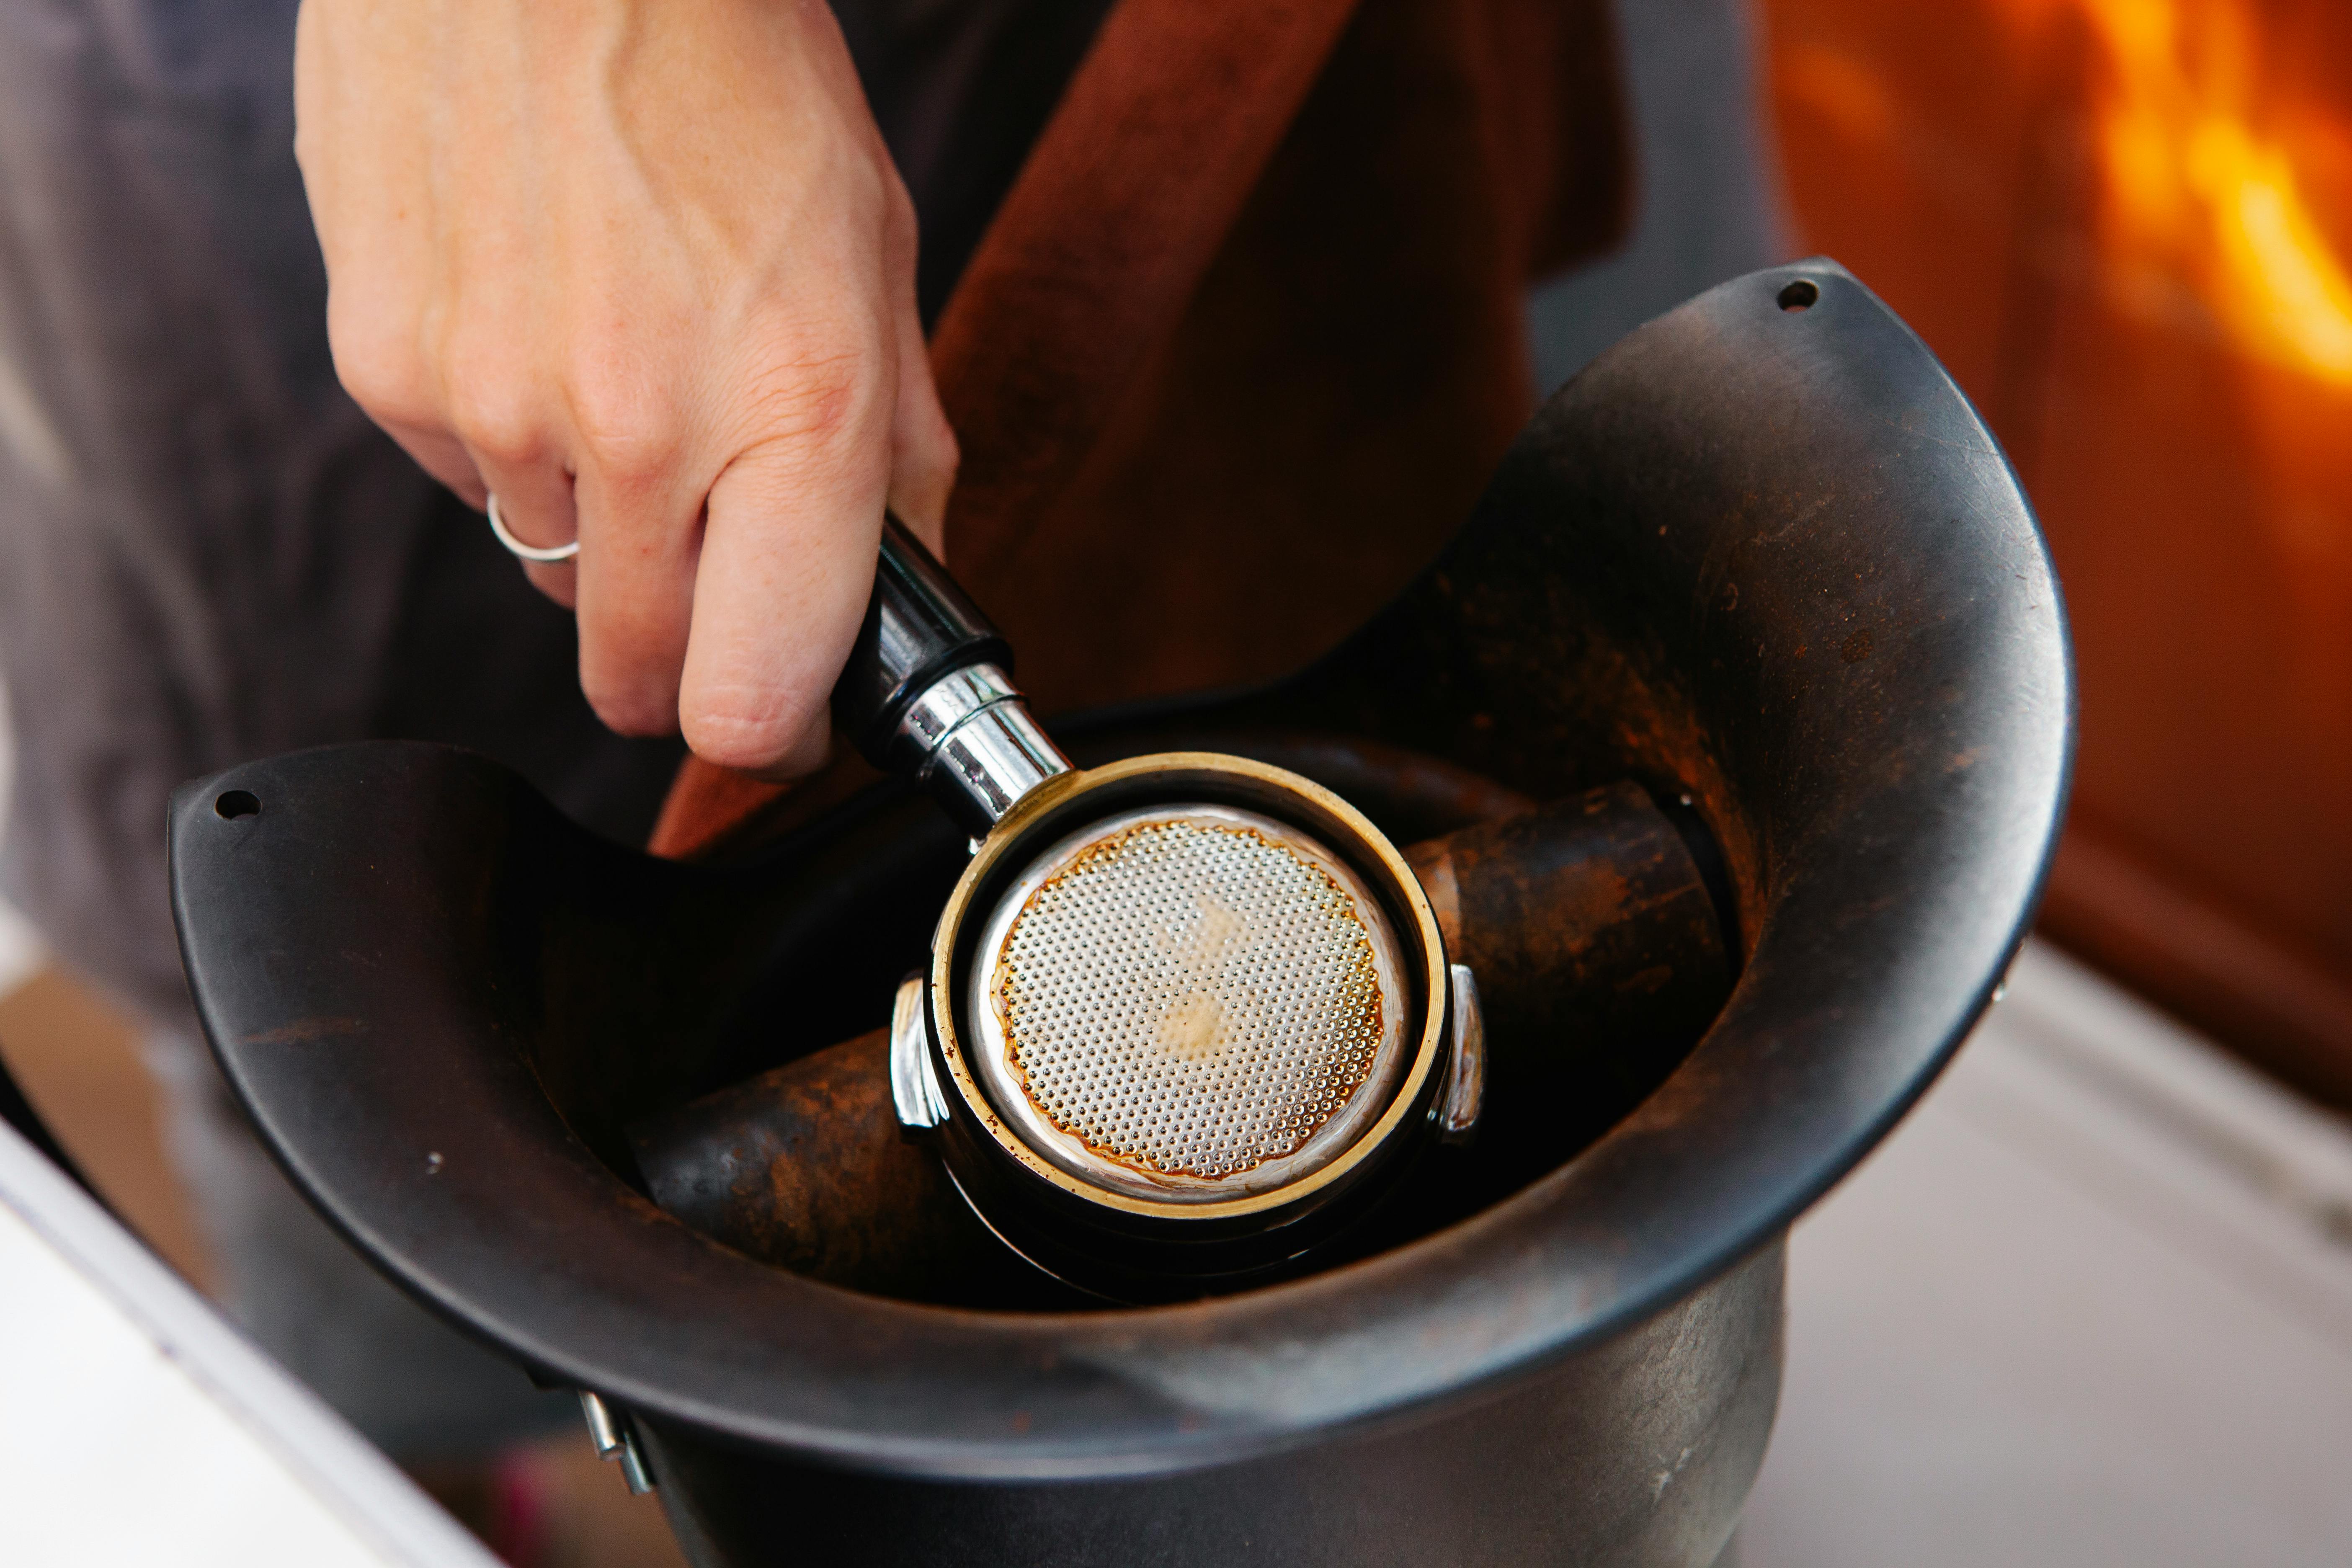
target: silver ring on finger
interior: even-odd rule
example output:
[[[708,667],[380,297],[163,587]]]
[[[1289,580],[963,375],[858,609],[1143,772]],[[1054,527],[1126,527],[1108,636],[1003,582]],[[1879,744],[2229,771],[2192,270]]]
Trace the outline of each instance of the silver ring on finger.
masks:
[[[560,545],[541,548],[526,544],[512,534],[503,521],[498,498],[493,492],[488,496],[487,512],[489,526],[500,544],[514,555],[526,561],[546,563],[562,563],[572,559],[579,553],[580,544],[577,539]]]

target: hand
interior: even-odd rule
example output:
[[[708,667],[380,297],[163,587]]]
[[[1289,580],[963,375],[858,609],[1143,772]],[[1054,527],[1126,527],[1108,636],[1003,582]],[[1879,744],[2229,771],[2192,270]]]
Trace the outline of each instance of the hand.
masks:
[[[873,122],[831,12],[822,0],[303,0],[296,40],[297,149],[330,278],[329,332],[339,375],[354,398],[432,473],[479,508],[493,490],[511,531],[535,545],[580,539],[575,563],[527,567],[535,584],[578,614],[583,688],[601,718],[623,734],[675,732],[709,761],[781,777],[814,768],[825,754],[827,695],[867,603],[886,502],[936,549],[957,453],[934,389],[914,298],[914,212]]]

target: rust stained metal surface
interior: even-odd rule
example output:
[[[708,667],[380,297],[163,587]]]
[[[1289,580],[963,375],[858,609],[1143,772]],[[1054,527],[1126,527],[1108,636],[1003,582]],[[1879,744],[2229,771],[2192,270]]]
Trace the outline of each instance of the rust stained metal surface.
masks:
[[[1488,1094],[1475,1150],[1463,1160],[1461,1203],[1492,1201],[1556,1168],[1622,1117],[1662,1082],[1706,1029],[1730,992],[1734,970],[1718,901],[1689,842],[1640,785],[1620,781],[1537,811],[1459,831],[1406,851],[1437,910],[1452,958],[1471,967],[1479,984],[1488,1044]]]
[[[1622,783],[1597,788],[1556,805],[1464,830],[1408,848],[1406,856],[1432,899],[1453,960],[1468,964],[1478,976],[1489,1030],[1507,1038],[1617,1032],[1666,1033],[1695,1040],[1728,989],[1731,974],[1717,907],[1686,840],[1637,784]]]
[[[767,1263],[827,1282],[910,1300],[1009,1307],[1041,1305],[1050,1283],[1006,1253],[956,1194],[933,1152],[900,1136],[890,1101],[887,1031],[874,1031],[628,1129],[630,1141],[656,1203],[709,1237]]]
[[[1473,1150],[1445,1152],[1412,1172],[1416,1191],[1342,1250],[1355,1257],[1447,1224],[1557,1167],[1643,1099],[1699,1037],[1728,994],[1732,976],[1714,897],[1684,836],[1639,785],[1620,782],[1548,807],[1469,826],[1403,851],[1434,905],[1451,957],[1477,973],[1488,1031],[1487,1109]],[[876,1031],[631,1127],[629,1138],[656,1202],[706,1234],[772,1265],[874,1294],[955,1305],[1066,1304],[975,1220],[929,1148],[900,1135],[891,1104],[886,1037]],[[1508,791],[1480,792],[1460,770],[1331,742],[1330,761],[1362,772],[1395,810],[1418,791],[1434,791],[1432,812],[1462,803],[1509,804]]]

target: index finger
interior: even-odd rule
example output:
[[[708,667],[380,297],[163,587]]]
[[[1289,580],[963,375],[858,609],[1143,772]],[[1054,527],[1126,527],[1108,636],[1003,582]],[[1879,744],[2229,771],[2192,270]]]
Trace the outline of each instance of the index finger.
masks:
[[[891,470],[890,409],[897,390],[887,376],[882,386],[864,388],[840,426],[818,437],[773,439],[738,457],[710,488],[679,700],[680,726],[691,749],[709,762],[749,772],[777,773],[808,759],[803,737],[825,721],[830,691],[869,603]]]

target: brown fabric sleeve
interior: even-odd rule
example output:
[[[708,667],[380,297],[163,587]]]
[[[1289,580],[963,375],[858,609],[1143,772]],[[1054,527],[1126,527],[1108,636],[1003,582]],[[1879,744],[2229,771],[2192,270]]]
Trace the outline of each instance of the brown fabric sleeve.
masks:
[[[1357,0],[1126,0],[1110,16],[943,313],[932,348],[944,403],[964,448],[950,525],[960,568],[999,561],[1018,546],[1039,507],[1066,486],[1150,353],[1171,332],[1323,68]]]

